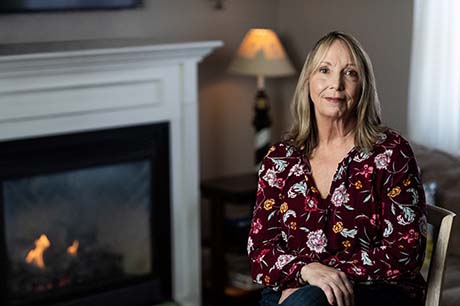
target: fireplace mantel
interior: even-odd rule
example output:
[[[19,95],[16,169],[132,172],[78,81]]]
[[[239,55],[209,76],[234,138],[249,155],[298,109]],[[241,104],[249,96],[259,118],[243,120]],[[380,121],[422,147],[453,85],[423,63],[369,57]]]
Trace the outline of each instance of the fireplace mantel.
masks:
[[[201,284],[198,167],[197,65],[200,60],[214,49],[223,45],[220,41],[162,44],[130,40],[132,41],[84,42],[12,45],[0,47],[0,141],[79,132],[158,122],[170,122],[171,186],[173,237],[173,295],[175,300],[184,306],[201,306]]]

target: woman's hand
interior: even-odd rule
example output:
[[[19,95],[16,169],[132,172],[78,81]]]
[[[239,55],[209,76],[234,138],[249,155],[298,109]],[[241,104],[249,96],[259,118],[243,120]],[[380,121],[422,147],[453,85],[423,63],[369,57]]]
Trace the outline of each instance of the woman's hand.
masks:
[[[314,285],[320,287],[326,295],[328,301],[331,305],[344,306],[354,306],[354,296],[353,287],[345,273],[333,268],[317,262],[314,262],[304,266],[301,270],[301,275],[303,279],[311,285]]]
[[[278,304],[280,304],[289,296],[297,290],[301,288],[288,288],[283,290],[280,298],[278,302]]]

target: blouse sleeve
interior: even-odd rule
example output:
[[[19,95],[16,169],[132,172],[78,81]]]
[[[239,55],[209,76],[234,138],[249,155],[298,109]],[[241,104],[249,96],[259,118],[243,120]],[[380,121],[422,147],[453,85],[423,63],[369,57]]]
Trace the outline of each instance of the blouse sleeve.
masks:
[[[376,156],[375,163],[377,169],[376,182],[375,186],[380,186],[381,210],[380,216],[381,232],[381,240],[376,242],[371,248],[364,242],[357,243],[358,249],[351,253],[341,252],[323,261],[323,263],[333,266],[346,273],[355,280],[387,280],[414,277],[418,272],[423,264],[426,240],[426,210],[425,197],[416,162],[412,150],[406,141],[399,146],[388,150]]]
[[[288,250],[285,240],[287,240],[282,231],[280,218],[287,203],[282,203],[281,194],[290,169],[288,159],[285,155],[285,149],[273,146],[263,160],[259,172],[258,187],[256,201],[253,212],[252,222],[248,240],[247,249],[250,261],[253,280],[257,283],[266,286],[271,287],[275,290],[297,287],[301,287],[300,271],[303,265],[312,261],[308,254],[304,254],[300,255]]]

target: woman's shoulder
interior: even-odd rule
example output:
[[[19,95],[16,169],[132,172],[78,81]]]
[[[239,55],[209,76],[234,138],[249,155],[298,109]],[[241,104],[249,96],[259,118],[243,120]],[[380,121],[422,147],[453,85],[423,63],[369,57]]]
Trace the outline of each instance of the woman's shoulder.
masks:
[[[302,154],[301,150],[293,145],[286,141],[281,141],[272,145],[269,149],[265,157],[268,158],[284,159],[288,160],[294,158],[298,158],[302,156]]]
[[[400,133],[392,129],[388,129],[387,129],[379,135],[379,139],[374,146],[373,155],[374,162],[378,170],[379,169],[383,169],[385,170],[398,168],[402,164],[406,164],[409,160],[414,159],[414,154],[412,149],[408,140],[403,137]]]
[[[412,154],[412,150],[409,141],[405,138],[396,130],[390,128],[386,128],[385,130],[378,135],[376,143],[374,146],[374,153],[380,153],[388,151],[408,151],[408,153]]]
[[[268,172],[275,175],[286,178],[291,173],[293,168],[295,169],[299,168],[302,161],[302,153],[299,149],[292,145],[286,142],[278,142],[270,147],[270,148],[262,161],[261,166],[259,170],[259,175],[265,172]]]

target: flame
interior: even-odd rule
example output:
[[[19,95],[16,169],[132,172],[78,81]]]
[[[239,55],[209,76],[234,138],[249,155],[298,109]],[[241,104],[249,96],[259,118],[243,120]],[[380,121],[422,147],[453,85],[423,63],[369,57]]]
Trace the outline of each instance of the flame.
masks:
[[[79,246],[79,242],[78,240],[74,240],[72,245],[67,248],[67,253],[73,256],[76,256],[77,255],[77,251]]]
[[[33,264],[42,269],[46,268],[45,267],[43,256],[44,251],[50,246],[50,242],[45,234],[42,234],[39,239],[35,240],[35,248],[29,251],[26,256],[25,261],[30,264]]]

